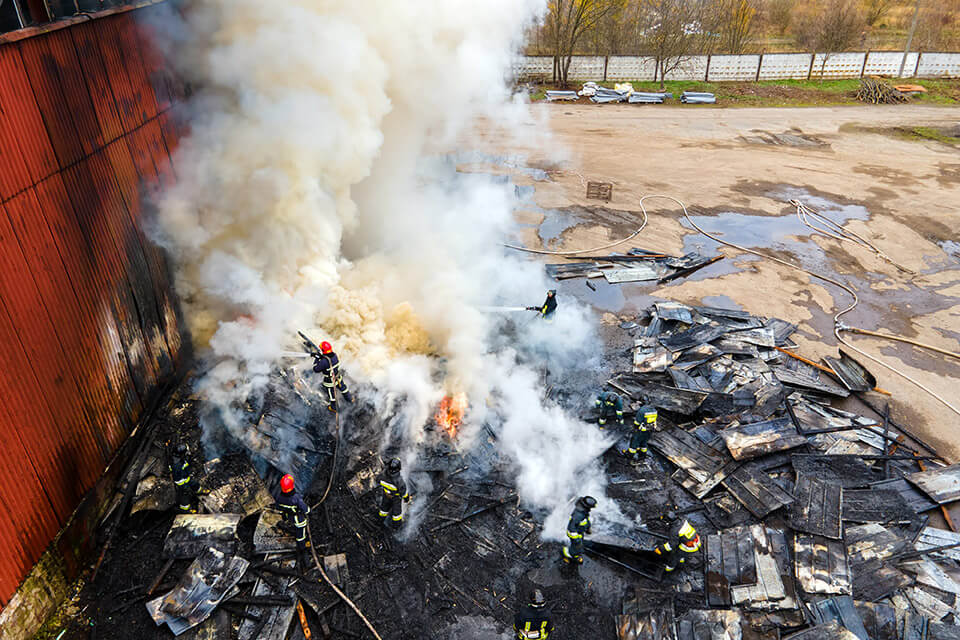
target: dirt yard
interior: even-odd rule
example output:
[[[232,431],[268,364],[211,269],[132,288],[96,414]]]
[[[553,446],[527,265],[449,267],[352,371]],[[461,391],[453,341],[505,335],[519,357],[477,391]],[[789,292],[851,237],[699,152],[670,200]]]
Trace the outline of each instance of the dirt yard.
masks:
[[[640,197],[652,194],[672,195],[686,203],[697,225],[730,241],[789,260],[855,287],[861,304],[843,319],[848,324],[870,330],[889,332],[960,352],[960,248],[956,231],[960,222],[960,154],[953,145],[896,134],[905,127],[951,128],[960,117],[954,108],[921,106],[875,107],[706,109],[656,106],[542,104],[536,107],[546,126],[531,122],[527,145],[504,148],[501,138],[490,138],[491,160],[476,170],[492,170],[505,156],[527,168],[512,173],[514,182],[534,192],[518,214],[519,238],[527,247],[571,250],[595,247],[626,236],[640,224]],[[600,278],[593,292],[582,278],[559,282],[560,295],[573,295],[595,306],[608,325],[631,319],[653,300],[665,299],[738,308],[798,323],[798,352],[814,360],[837,352],[832,316],[852,302],[845,292],[791,269],[718,244],[692,230],[673,201],[652,198],[646,202],[650,222],[638,238],[613,249],[622,252],[634,246],[676,254],[697,250],[723,253],[727,258],[689,277],[661,287],[650,283],[610,285]],[[960,460],[960,416],[894,372],[858,356],[878,378],[878,386],[893,392],[891,403],[894,417],[924,437],[952,461]],[[858,348],[901,370],[960,408],[960,361],[906,345],[845,334]],[[904,273],[861,247],[816,234],[799,222],[790,199],[801,200],[867,239],[915,274]],[[611,202],[585,199],[585,181],[612,182]],[[870,394],[882,406],[885,396]]]

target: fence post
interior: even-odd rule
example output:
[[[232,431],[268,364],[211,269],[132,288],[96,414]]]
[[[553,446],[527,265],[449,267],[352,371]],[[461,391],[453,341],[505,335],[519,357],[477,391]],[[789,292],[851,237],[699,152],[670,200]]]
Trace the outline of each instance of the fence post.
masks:
[[[815,52],[811,52],[810,64],[808,69],[808,73],[807,80],[810,80],[812,77],[812,70],[815,62],[816,52],[814,51]]]
[[[865,69],[870,54],[870,50],[868,49],[865,53],[859,77],[862,78],[864,77]]]
[[[557,84],[558,66],[558,56],[553,56],[553,68],[552,72],[553,80],[552,79],[553,84]]]
[[[763,50],[759,56],[759,60],[755,78],[755,82],[758,82],[760,79],[761,71],[763,62],[764,54]]]
[[[712,54],[708,54],[704,82],[709,82],[709,74],[712,56]]]
[[[609,56],[605,56],[604,59],[604,64],[603,81],[606,83],[607,79]]]
[[[922,48],[918,50],[917,59],[913,75],[912,77],[916,78],[918,73],[921,58],[923,54],[922,49]]]

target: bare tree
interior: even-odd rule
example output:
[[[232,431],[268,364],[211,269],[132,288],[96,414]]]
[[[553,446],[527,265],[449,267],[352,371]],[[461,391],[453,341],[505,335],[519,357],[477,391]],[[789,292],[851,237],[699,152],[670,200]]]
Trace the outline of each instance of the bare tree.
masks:
[[[943,0],[939,2],[924,2],[920,10],[915,39],[915,47],[928,50],[938,50],[948,49],[957,43],[952,27],[957,22],[958,14],[958,2],[949,0]]]
[[[795,29],[798,43],[807,48],[824,54],[821,69],[821,80],[830,54],[847,51],[860,42],[864,34],[864,21],[857,0],[820,0],[805,7],[798,19]]]
[[[547,36],[551,43],[558,69],[559,82],[564,87],[568,86],[568,73],[575,49],[585,34],[596,28],[601,21],[617,4],[615,0],[550,0],[545,26]]]
[[[643,50],[655,60],[655,75],[658,79],[663,90],[665,77],[679,67],[685,58],[693,53],[702,53],[698,48],[706,44],[704,38],[705,32],[703,23],[705,3],[697,0],[640,0],[640,21],[643,46]]]
[[[872,27],[886,15],[893,4],[893,0],[863,0],[864,19],[867,25]]]
[[[796,0],[767,0],[765,9],[768,21],[778,32],[781,36],[785,34],[791,25]]]
[[[716,13],[716,29],[720,37],[720,50],[727,53],[736,54],[741,54],[745,52],[750,38],[754,30],[757,11],[755,0],[715,0],[712,7]]]

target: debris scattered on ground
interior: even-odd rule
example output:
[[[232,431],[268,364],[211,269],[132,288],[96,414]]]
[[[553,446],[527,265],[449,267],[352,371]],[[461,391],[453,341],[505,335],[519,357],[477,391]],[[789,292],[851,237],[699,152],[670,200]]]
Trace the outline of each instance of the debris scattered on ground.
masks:
[[[717,100],[715,94],[706,92],[699,92],[683,91],[679,100],[683,103],[688,104],[715,104]]]
[[[614,253],[604,256],[583,256],[569,257],[567,263],[545,265],[546,273],[557,280],[581,277],[592,278],[602,277],[611,284],[644,281],[653,281],[663,283],[688,276],[701,269],[722,259],[722,255],[712,256],[703,256],[695,251],[679,257],[653,252],[638,248],[632,248],[625,254]]]
[[[578,100],[577,92],[573,91],[553,90],[549,90],[545,92],[547,101],[558,101],[556,100],[567,101],[571,100],[574,101]]]

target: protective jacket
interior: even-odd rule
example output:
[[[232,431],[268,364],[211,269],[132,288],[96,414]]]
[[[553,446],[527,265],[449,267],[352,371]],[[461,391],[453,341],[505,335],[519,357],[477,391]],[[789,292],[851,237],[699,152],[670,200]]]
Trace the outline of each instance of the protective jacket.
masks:
[[[409,499],[409,494],[405,483],[400,473],[391,473],[388,471],[381,477],[379,482],[383,492],[379,513],[380,517],[386,519],[388,515],[391,517],[391,522],[396,525],[400,524],[403,519],[402,506],[402,502]]]
[[[614,417],[621,425],[623,421],[623,402],[619,395],[612,392],[603,392],[596,397],[595,406],[599,409],[600,415],[597,422],[601,425],[605,425],[610,417]]]
[[[193,499],[198,489],[198,482],[193,478],[189,461],[185,458],[181,458],[177,456],[173,456],[170,461],[169,467],[175,487],[178,507],[181,511],[187,512],[191,510]]]
[[[546,299],[539,309],[541,316],[546,318],[551,316],[555,312],[557,308],[557,304],[556,295],[547,295]]]
[[[285,493],[281,492],[276,498],[276,503],[280,510],[285,521],[295,529],[298,546],[304,546],[307,540],[307,534],[306,530],[307,522],[307,517],[311,510],[296,490]]]
[[[582,556],[584,545],[584,535],[591,533],[591,524],[589,515],[589,511],[585,510],[578,506],[573,512],[569,521],[567,528],[567,544],[563,550],[564,559],[582,562]]]
[[[315,356],[315,360],[313,370],[323,375],[322,384],[326,391],[330,409],[336,411],[338,407],[337,394],[338,389],[343,395],[344,399],[350,402],[351,398],[349,390],[344,381],[341,371],[339,358],[336,353],[332,352]]]
[[[528,604],[524,606],[522,610],[515,614],[514,628],[517,634],[517,638],[521,640],[532,639],[546,639],[549,635],[555,629],[549,612],[545,607]]]

